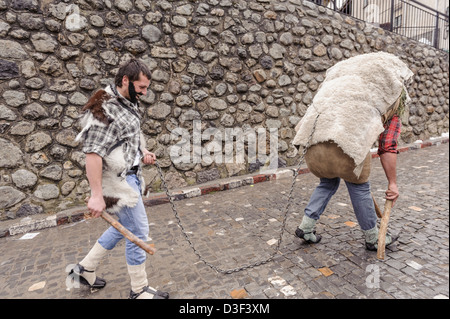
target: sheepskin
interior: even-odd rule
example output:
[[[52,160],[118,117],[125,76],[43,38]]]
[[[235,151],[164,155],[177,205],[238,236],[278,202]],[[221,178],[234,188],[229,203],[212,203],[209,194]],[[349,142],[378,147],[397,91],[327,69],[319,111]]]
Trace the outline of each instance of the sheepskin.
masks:
[[[124,144],[118,143],[107,154],[103,159],[102,186],[103,195],[106,205],[106,210],[111,213],[119,212],[124,207],[134,207],[138,202],[140,195],[127,183],[126,178],[127,162],[126,164],[123,148]],[[82,110],[86,112],[81,116],[80,123],[82,128],[81,132],[77,135],[76,140],[82,140],[90,127],[95,125],[100,126],[108,126],[112,117],[108,109],[108,101],[115,96],[111,89],[108,86],[106,89],[97,91],[89,100]],[[141,144],[140,147],[142,153],[145,146],[145,139],[141,132],[140,139]],[[145,185],[143,179],[140,184]]]
[[[338,63],[327,70],[325,79],[321,85],[312,102],[304,116],[294,129],[298,132],[291,143],[305,147],[311,134],[316,117],[318,116],[316,127],[311,139],[310,146],[323,142],[331,141],[337,144],[345,154],[354,160],[355,166],[354,173],[358,178],[363,168],[363,163],[368,153],[380,134],[384,131],[382,117],[394,104],[399,98],[404,88],[407,93],[405,86],[411,79],[414,73],[401,60],[394,55],[382,52],[359,55]],[[411,99],[407,95],[407,102]]]
[[[121,176],[122,172],[127,169],[127,164],[124,159],[123,146],[119,146],[115,148],[107,155],[103,159],[102,187],[104,199],[107,205],[106,209],[111,213],[115,213],[125,206],[132,208],[137,204],[140,194],[133,189],[127,182],[125,177]]]

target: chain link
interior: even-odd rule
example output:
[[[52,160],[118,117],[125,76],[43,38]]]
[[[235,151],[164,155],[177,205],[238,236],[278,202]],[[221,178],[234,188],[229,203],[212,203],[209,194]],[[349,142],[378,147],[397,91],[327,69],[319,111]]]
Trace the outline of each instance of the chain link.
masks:
[[[310,145],[316,126],[319,113],[315,119],[312,129],[307,142],[302,152],[299,163],[294,172],[293,180],[290,189],[287,203],[285,208],[280,232],[274,252],[267,258],[242,266],[230,269],[223,269],[207,261],[195,247],[186,231],[180,218],[172,196],[169,191],[161,168],[157,160],[155,164],[162,181],[162,185],[168,198],[179,227],[186,240],[193,251],[202,262],[218,273],[225,274],[230,274],[252,268],[254,268],[272,261],[276,254],[280,251],[280,247],[282,242],[282,238],[284,234],[289,209],[291,205],[293,192],[301,165],[303,164],[307,149]]]

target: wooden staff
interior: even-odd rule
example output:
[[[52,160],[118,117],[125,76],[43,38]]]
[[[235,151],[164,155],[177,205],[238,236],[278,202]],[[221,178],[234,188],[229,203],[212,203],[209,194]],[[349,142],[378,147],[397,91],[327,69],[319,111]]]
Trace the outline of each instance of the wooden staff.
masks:
[[[152,255],[155,253],[155,249],[137,237],[127,229],[109,214],[105,211],[103,211],[101,215],[101,217],[117,230],[126,238],[141,248],[149,254]]]
[[[380,223],[379,235],[378,236],[377,258],[383,260],[385,257],[385,242],[388,224],[391,210],[393,204],[393,200],[386,200],[384,210],[383,216]]]
[[[376,213],[378,218],[382,218],[383,216],[383,215],[373,195],[374,194],[370,194],[372,195],[372,197],[374,204]]]

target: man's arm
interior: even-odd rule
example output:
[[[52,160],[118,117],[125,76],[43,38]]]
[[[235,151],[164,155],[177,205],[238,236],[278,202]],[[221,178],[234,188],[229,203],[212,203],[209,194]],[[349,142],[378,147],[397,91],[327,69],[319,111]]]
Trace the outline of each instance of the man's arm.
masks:
[[[388,188],[385,193],[386,195],[386,199],[396,201],[399,196],[399,192],[397,184],[396,174],[396,170],[397,154],[395,153],[384,153],[380,155],[381,163],[386,175],[388,182]]]
[[[397,184],[396,173],[397,151],[398,139],[400,135],[401,123],[400,119],[398,115],[394,115],[389,121],[385,123],[385,130],[381,135],[380,133],[379,142],[378,154],[380,157],[381,163],[388,181],[388,188],[385,193],[387,200],[392,200],[395,204],[395,202],[399,196],[399,192]]]
[[[103,196],[102,189],[102,171],[103,159],[98,154],[94,153],[86,153],[86,173],[89,183],[91,190],[91,196],[89,199],[87,206],[89,210],[94,218],[98,218],[104,210],[106,206]]]

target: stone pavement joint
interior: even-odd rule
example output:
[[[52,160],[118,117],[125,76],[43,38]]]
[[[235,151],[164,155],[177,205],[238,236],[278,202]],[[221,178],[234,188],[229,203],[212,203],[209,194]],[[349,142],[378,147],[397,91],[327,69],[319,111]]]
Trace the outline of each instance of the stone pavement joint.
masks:
[[[316,230],[322,237],[320,244],[310,245],[295,237],[294,232],[301,221],[304,209],[319,180],[312,174],[301,174],[297,179],[279,251],[274,252],[274,240],[279,236],[292,179],[288,167],[274,173],[237,177],[198,186],[196,191],[182,190],[176,193],[181,197],[175,203],[184,227],[196,249],[208,262],[222,269],[231,269],[262,260],[275,253],[273,260],[257,267],[226,275],[219,274],[198,259],[181,233],[171,208],[167,203],[153,203],[145,208],[149,219],[149,244],[154,245],[158,253],[148,257],[146,267],[149,283],[154,288],[169,292],[172,299],[335,299],[432,299],[449,298],[449,152],[448,139],[442,139],[424,147],[412,145],[410,151],[401,152],[398,157],[397,166],[400,196],[391,213],[388,232],[401,235],[398,241],[386,249],[386,260],[377,260],[376,253],[365,250],[363,234],[359,227],[344,183],[339,187],[316,226]],[[121,241],[114,249],[108,252],[95,272],[108,282],[104,289],[93,291],[66,279],[71,268],[84,257],[108,226],[102,219],[86,219],[82,209],[76,208],[24,223],[25,236],[12,223],[6,228],[8,233],[12,230],[17,234],[0,237],[0,299],[46,298],[83,299],[127,299],[130,285],[124,253],[125,241]],[[370,182],[372,193],[380,205],[383,201],[387,182],[379,159],[373,158]]]

